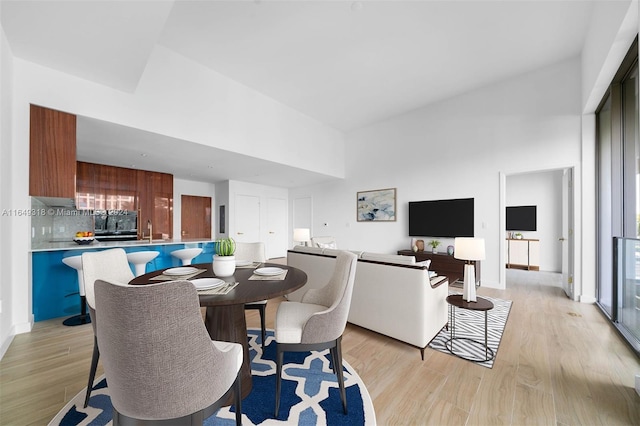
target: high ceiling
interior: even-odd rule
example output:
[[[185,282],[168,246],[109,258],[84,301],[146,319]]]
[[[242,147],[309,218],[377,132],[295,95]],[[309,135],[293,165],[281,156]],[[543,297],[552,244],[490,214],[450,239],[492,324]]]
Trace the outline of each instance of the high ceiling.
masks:
[[[2,26],[15,56],[123,91],[133,92],[156,44],[173,50],[315,119],[345,132],[484,86],[580,55],[594,2],[577,0],[559,1],[433,1],[373,0],[351,1],[63,1],[2,1]],[[266,163],[264,173],[273,175],[273,183],[281,186],[309,183],[323,177],[290,168],[278,171],[278,166]],[[119,127],[120,134],[135,139],[116,148],[145,150],[144,132]],[[80,139],[78,151],[85,161],[95,161],[96,142]],[[84,123],[82,116],[79,120],[79,133],[83,135],[105,127],[97,122]],[[221,176],[184,176],[180,170],[176,176],[198,180],[213,180]],[[250,161],[254,169],[261,160],[237,155],[235,161]],[[265,182],[247,175],[226,178]],[[301,180],[291,179],[302,172]],[[142,157],[138,167],[145,167]],[[165,166],[179,168],[179,163]]]

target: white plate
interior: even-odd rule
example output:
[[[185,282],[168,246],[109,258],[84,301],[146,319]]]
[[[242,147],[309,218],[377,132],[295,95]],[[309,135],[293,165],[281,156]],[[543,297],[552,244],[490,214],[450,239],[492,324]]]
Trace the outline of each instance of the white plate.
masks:
[[[248,266],[252,264],[253,264],[253,262],[245,260],[236,260],[236,266],[241,267]]]
[[[281,268],[275,267],[265,267],[263,268],[259,268],[254,271],[255,274],[265,276],[269,276],[278,275],[284,272],[285,272],[285,270]]]
[[[215,278],[201,278],[192,280],[191,281],[197,290],[203,290],[212,289],[221,286],[227,283],[223,280]]]
[[[163,272],[164,275],[175,276],[179,276],[188,275],[194,273],[198,271],[198,269],[194,267],[175,267],[177,268],[172,268],[168,269]]]

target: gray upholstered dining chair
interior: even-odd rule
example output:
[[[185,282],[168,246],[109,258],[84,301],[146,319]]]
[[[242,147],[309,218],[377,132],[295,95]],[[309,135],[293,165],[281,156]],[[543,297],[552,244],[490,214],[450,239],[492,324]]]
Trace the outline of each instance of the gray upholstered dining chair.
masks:
[[[244,242],[236,242],[236,246],[235,255],[236,261],[244,261],[257,262],[261,263],[266,261],[265,247],[263,242],[254,242],[250,243]],[[263,301],[254,302],[245,304],[245,310],[259,310],[261,325],[262,349],[264,350],[266,335],[266,310],[267,300],[261,300]]]
[[[83,278],[85,285],[86,300],[88,305],[94,333],[94,343],[93,352],[84,406],[86,408],[89,401],[95,377],[100,354],[99,349],[96,330],[96,310],[94,284],[96,280],[100,279],[125,285],[135,277],[130,267],[126,253],[122,248],[115,248],[106,250],[93,252],[86,252],[81,255],[83,274]]]
[[[212,341],[202,319],[197,291],[190,281],[172,281],[146,285],[119,285],[99,280],[95,284],[98,341],[110,343],[101,347],[102,360],[113,408],[113,424],[172,424],[200,424],[222,406],[233,393],[237,424],[241,424],[241,387],[240,370],[243,360],[243,347],[236,343]]]
[[[317,351],[330,349],[333,368],[338,380],[344,413],[347,414],[347,406],[342,363],[341,339],[345,328],[350,307],[357,263],[357,256],[350,252],[342,251],[337,255],[335,268],[327,285],[321,288],[308,290],[303,296],[300,302],[285,301],[280,304],[277,311],[275,332],[276,340],[276,397],[275,416],[278,417],[280,400],[282,366],[285,352]]]

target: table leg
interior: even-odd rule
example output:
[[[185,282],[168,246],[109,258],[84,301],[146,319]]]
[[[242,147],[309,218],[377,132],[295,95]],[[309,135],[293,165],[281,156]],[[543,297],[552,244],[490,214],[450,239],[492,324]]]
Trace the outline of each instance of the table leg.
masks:
[[[212,340],[227,341],[241,344],[243,347],[243,363],[241,369],[242,398],[246,397],[252,390],[252,385],[251,368],[249,354],[247,329],[244,308],[244,304],[233,304],[235,305],[217,306],[211,306],[206,308],[205,324],[210,336]]]
[[[488,321],[487,323],[488,311],[485,311],[485,343],[484,341],[485,349],[485,359],[488,360],[488,342],[487,333],[488,335],[487,327]]]

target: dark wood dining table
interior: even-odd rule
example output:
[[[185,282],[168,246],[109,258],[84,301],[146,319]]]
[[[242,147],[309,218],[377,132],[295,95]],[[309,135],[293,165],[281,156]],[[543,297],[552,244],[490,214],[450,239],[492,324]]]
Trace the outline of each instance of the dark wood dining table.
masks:
[[[243,399],[251,392],[252,382],[244,304],[279,297],[301,288],[307,281],[307,274],[299,269],[287,265],[263,263],[259,267],[277,267],[288,270],[285,279],[250,280],[255,268],[237,267],[233,276],[229,277],[216,277],[213,272],[212,262],[190,265],[196,268],[206,270],[190,279],[215,277],[231,283],[238,282],[237,286],[225,295],[199,294],[200,306],[206,307],[205,324],[211,338],[215,340],[239,343],[243,346],[244,354],[241,376],[242,395]],[[138,285],[157,284],[164,281],[151,280],[170,268],[166,268],[139,276],[130,281],[129,285]]]

